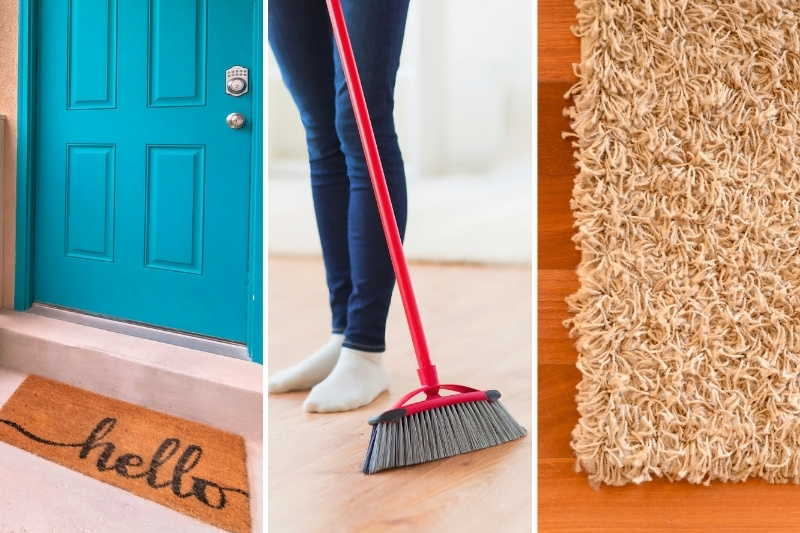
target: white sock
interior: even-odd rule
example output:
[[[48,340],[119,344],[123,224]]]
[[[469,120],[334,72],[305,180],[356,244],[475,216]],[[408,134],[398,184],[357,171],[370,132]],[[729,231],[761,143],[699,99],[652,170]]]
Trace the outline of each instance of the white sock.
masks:
[[[334,369],[325,380],[313,387],[303,406],[305,412],[335,412],[352,410],[370,403],[382,392],[388,389],[390,382],[390,375],[383,361],[382,353],[365,352],[348,348],[342,348],[339,358]]]
[[[325,379],[331,372],[336,365],[344,338],[344,334],[332,334],[330,340],[314,353],[295,365],[278,372],[268,379],[268,392],[277,393],[301,390],[308,390]]]

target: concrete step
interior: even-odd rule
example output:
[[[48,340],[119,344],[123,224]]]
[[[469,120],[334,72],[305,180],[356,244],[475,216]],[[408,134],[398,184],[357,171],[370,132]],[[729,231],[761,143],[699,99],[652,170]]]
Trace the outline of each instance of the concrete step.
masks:
[[[253,363],[29,314],[4,311],[0,314],[0,406],[6,401],[27,375],[33,373],[114,398],[242,435],[245,441],[250,488],[253,532],[260,533],[263,522],[263,486],[262,419],[263,405],[262,366]],[[146,531],[201,533],[220,530],[165,507],[0,442],[0,533],[80,532],[85,533],[138,533]]]

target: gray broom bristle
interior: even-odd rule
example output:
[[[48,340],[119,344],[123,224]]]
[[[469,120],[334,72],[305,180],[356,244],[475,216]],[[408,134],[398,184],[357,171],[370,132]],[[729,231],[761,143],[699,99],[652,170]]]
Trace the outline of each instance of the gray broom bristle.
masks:
[[[449,457],[501,444],[525,436],[527,431],[515,421],[499,401],[482,400],[449,405],[423,411],[391,421],[375,423],[361,473],[372,474],[382,470],[412,465]]]

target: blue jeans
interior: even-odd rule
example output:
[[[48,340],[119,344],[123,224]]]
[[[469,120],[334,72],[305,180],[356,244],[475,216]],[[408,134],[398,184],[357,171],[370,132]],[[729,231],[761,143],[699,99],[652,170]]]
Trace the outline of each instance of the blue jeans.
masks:
[[[313,200],[330,298],[333,332],[345,334],[344,347],[379,353],[385,350],[385,325],[395,279],[356,123],[324,0],[269,0],[268,5],[269,43],[277,60],[283,80],[297,105],[306,133]],[[409,0],[342,0],[343,9],[396,219],[402,237],[406,227],[407,205],[404,166],[396,135],[393,116],[395,84]]]

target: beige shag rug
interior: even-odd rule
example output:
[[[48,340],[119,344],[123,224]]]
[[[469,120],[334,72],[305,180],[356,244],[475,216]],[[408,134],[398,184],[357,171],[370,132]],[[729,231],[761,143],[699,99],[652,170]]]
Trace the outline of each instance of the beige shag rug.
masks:
[[[566,323],[576,341],[582,377],[577,397],[580,420],[572,440],[579,470],[587,472],[591,485],[638,483],[657,477],[707,484],[712,480],[741,481],[754,476],[773,483],[800,482],[800,34],[800,3],[796,0],[578,0],[578,33],[585,45],[571,116],[579,173],[575,181],[572,206],[582,259],[578,269],[580,289],[567,300],[574,317]]]

